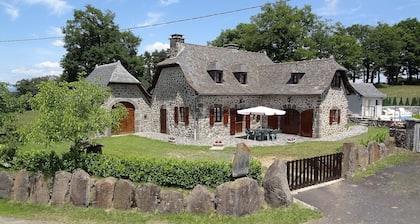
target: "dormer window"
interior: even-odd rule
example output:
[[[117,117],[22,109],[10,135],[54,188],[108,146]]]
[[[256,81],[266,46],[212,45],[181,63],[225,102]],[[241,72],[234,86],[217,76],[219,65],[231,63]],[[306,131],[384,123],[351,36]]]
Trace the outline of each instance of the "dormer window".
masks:
[[[247,73],[245,72],[235,72],[233,73],[235,77],[239,82],[239,83],[243,84],[247,84]]]
[[[291,76],[288,82],[286,83],[289,84],[298,84],[300,79],[303,77],[304,73],[291,73]]]
[[[214,82],[219,83],[223,83],[223,71],[221,70],[209,70],[208,73],[213,80]]]
[[[341,86],[341,78],[340,73],[336,72],[333,79],[331,83],[331,87],[334,88],[340,88]]]

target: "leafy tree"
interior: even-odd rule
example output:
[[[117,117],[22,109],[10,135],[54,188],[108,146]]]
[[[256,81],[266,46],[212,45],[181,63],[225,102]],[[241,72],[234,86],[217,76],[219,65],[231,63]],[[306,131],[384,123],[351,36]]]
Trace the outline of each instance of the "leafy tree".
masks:
[[[111,95],[109,88],[92,83],[84,79],[70,83],[66,82],[43,82],[39,87],[39,92],[31,101],[31,105],[35,110],[39,111],[39,115],[32,125],[28,126],[26,132],[27,138],[35,142],[44,144],[48,146],[50,143],[66,141],[71,141],[77,146],[80,142],[93,137],[99,133],[103,133],[106,129],[112,127],[119,131],[119,121],[126,113],[125,109],[121,106],[114,110],[107,110],[102,105]]]
[[[401,106],[404,105],[403,100],[403,98],[401,96],[398,104],[399,105]]]
[[[51,76],[45,76],[41,77],[37,77],[28,79],[23,79],[16,82],[15,86],[18,93],[18,95],[24,95],[29,93],[32,96],[36,95],[38,92],[38,85],[42,82],[47,81],[51,81],[56,79],[55,77]]]
[[[146,89],[150,87],[151,83],[150,83],[152,80],[157,68],[157,64],[167,58],[168,56],[167,50],[162,50],[158,51],[156,50],[151,53],[147,51],[143,54],[143,58],[145,66],[144,74],[143,75],[142,80],[141,80],[143,85]]]
[[[407,97],[405,102],[405,106],[410,106],[409,98]]]
[[[74,10],[74,19],[67,21],[66,25],[63,29],[64,37],[64,48],[68,51],[61,60],[61,64],[64,69],[62,79],[70,82],[76,81],[80,72],[88,74],[94,69],[96,65],[104,64],[113,62],[120,60],[124,67],[134,76],[139,79],[143,76],[143,64],[141,59],[137,54],[138,45],[140,45],[141,39],[135,36],[129,31],[120,31],[118,26],[113,22],[115,15],[109,11],[103,12],[87,4],[85,11],[79,10]]]
[[[398,104],[397,103],[396,97],[393,97],[392,105],[394,106]]]
[[[397,24],[397,27],[401,29],[402,41],[403,42],[402,61],[403,66],[407,69],[408,73],[408,84],[413,83],[413,77],[419,74],[420,62],[420,22],[415,18],[409,18]]]
[[[417,104],[417,97],[413,97],[412,99],[411,106],[417,106],[418,102]]]

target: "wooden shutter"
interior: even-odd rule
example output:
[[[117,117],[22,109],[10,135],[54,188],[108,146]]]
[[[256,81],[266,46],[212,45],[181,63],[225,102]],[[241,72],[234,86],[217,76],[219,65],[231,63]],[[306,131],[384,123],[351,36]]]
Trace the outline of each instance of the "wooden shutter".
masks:
[[[332,125],[334,117],[334,110],[330,110],[329,120],[329,124]]]
[[[223,111],[223,124],[226,125],[228,124],[229,114],[229,108],[227,107],[225,107]]]
[[[340,118],[341,110],[337,110],[338,115],[337,116],[337,124],[340,124]]]
[[[179,112],[178,107],[175,107],[174,110],[174,119],[175,123],[178,123],[179,117]]]
[[[184,121],[185,125],[189,125],[189,107],[185,107],[184,112]]]
[[[250,116],[252,115],[246,115],[245,120],[246,120],[245,125],[246,123],[245,127],[247,128],[250,128],[250,119],[251,121]]]
[[[213,126],[215,121],[214,113],[214,109],[212,106],[209,111],[209,115],[210,125]]]

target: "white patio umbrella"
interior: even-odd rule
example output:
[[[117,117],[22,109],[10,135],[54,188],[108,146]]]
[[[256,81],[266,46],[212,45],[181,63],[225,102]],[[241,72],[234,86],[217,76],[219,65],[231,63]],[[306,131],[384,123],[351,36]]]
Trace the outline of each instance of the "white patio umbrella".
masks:
[[[245,109],[239,110],[237,112],[238,114],[245,115],[264,115],[269,116],[278,115],[282,115],[286,114],[286,111],[272,108],[261,106],[256,106],[258,107],[253,107]]]

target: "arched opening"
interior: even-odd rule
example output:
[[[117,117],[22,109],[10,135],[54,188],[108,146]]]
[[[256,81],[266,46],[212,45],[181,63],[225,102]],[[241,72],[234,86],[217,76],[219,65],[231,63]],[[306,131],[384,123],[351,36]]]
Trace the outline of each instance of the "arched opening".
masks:
[[[113,135],[118,134],[124,134],[135,133],[135,109],[133,104],[126,102],[119,102],[126,108],[127,112],[127,117],[124,118],[120,120],[120,128],[119,132],[115,132],[113,129],[112,133]]]
[[[286,109],[286,114],[283,116],[281,116],[281,129],[283,133],[294,134],[299,134],[300,126],[300,114],[297,110],[293,109]]]

